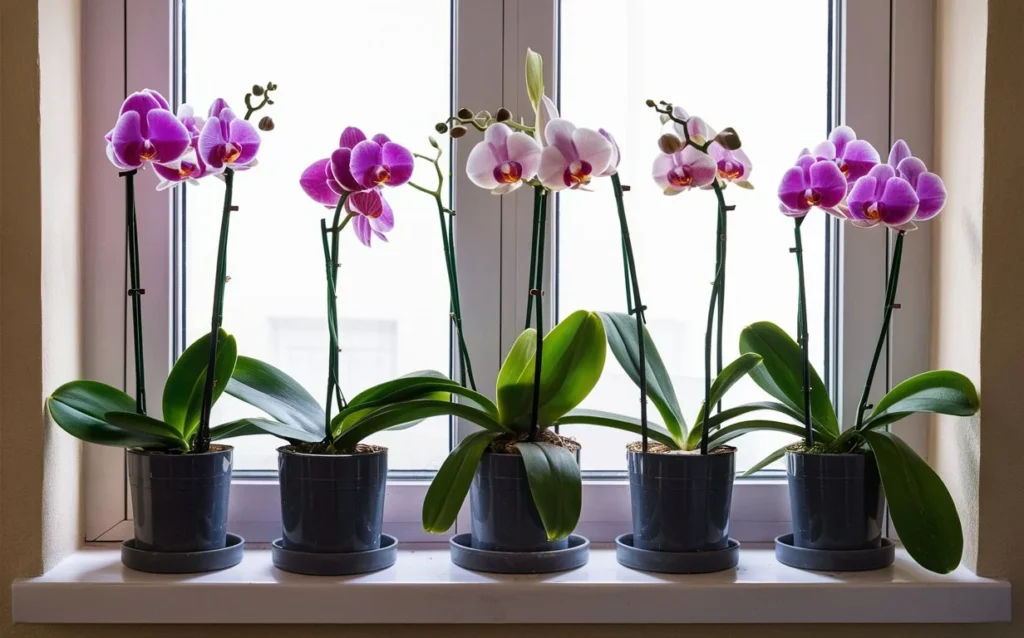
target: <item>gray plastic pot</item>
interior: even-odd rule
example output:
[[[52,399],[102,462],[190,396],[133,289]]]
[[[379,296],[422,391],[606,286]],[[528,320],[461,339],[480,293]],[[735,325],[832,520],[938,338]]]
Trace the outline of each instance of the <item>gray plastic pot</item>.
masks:
[[[473,548],[503,552],[540,552],[566,549],[569,545],[568,539],[549,541],[531,494],[523,459],[517,454],[486,452],[482,457],[473,481],[470,492],[472,517],[471,526],[471,542]]]
[[[704,455],[627,452],[633,527],[632,543],[637,549],[664,552],[688,552],[722,550],[729,546],[729,520],[735,469],[735,448],[727,448],[727,452]]]
[[[129,481],[134,515],[134,548],[143,551],[168,553],[201,552],[221,549],[226,546],[228,509],[233,447],[215,444],[207,454],[167,454],[128,450],[127,457]]]
[[[794,530],[793,545],[799,548],[819,550],[855,550],[880,548],[884,499],[882,486],[874,456],[870,454],[816,454],[793,451],[786,451],[786,466]]]
[[[283,536],[283,548],[297,552],[336,553],[364,552],[380,548],[387,472],[387,450],[363,454],[341,455],[318,455],[296,452],[289,446],[278,448]]]

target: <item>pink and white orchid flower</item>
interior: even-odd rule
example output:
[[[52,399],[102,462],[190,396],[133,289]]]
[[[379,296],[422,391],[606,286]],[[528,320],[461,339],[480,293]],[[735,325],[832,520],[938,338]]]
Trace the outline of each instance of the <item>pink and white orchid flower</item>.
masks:
[[[577,189],[587,186],[593,178],[611,174],[608,167],[613,167],[617,157],[614,143],[605,135],[592,129],[578,128],[566,119],[554,119],[546,124],[544,138],[548,145],[543,149],[538,176],[542,185],[554,192],[568,188]]]
[[[701,145],[715,136],[714,130],[701,118],[697,116],[691,116],[686,110],[679,106],[673,106],[672,117],[686,122],[685,129],[683,125],[673,120],[668,120],[663,127],[662,135],[671,135],[677,138],[682,146],[687,145],[687,135],[694,144]]]
[[[527,133],[515,132],[505,124],[497,123],[487,128],[484,139],[473,148],[467,160],[467,174],[473,183],[498,195],[512,192],[535,176],[541,164],[541,145]]]
[[[692,146],[688,145],[673,154],[662,153],[657,156],[653,164],[652,173],[655,182],[664,189],[665,194],[674,195],[687,190],[707,186],[714,182],[718,170],[715,160],[710,156]]]

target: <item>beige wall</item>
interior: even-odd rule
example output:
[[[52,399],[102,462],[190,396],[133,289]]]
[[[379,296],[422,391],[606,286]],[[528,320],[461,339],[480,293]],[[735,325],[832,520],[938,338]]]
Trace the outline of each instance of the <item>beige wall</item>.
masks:
[[[933,458],[954,489],[969,540],[965,559],[983,574],[1003,576],[1024,584],[1024,554],[1010,545],[1024,533],[1020,494],[1024,493],[1024,429],[1016,418],[1024,398],[1014,357],[1024,350],[1019,325],[1024,322],[1024,249],[1024,218],[1019,203],[1022,135],[1013,110],[1024,101],[1024,75],[1015,66],[1024,56],[1024,1],[998,0],[982,0],[936,0],[936,159],[951,193],[949,208],[931,230],[935,234],[934,363],[960,369],[980,384],[984,407],[983,422],[935,422],[931,438]],[[40,173],[40,160],[73,160],[79,153],[73,134],[77,124],[77,4],[65,0],[23,0],[0,0],[0,389],[0,636],[138,636],[139,628],[10,626],[10,579],[35,574],[69,550],[77,536],[78,447],[61,436],[51,440],[41,414],[41,399],[54,381],[72,376],[78,365],[76,244],[72,241],[78,192],[76,179],[53,181],[49,162]],[[367,627],[337,628],[223,627],[185,630],[190,636],[406,636],[553,635],[573,637],[702,635],[708,638],[777,638],[880,636],[1024,636],[1024,597],[1017,590],[1014,595],[1016,624],[978,627],[792,626],[689,627],[472,627]],[[180,636],[180,627],[145,628],[145,636]]]

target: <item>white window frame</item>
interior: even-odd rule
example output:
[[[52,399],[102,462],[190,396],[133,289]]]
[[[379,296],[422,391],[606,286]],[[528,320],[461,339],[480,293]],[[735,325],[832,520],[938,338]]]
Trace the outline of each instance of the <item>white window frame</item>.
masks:
[[[907,138],[917,155],[930,162],[932,129],[932,0],[835,0],[834,49],[840,90],[833,92],[833,111],[885,154],[896,136]],[[457,254],[464,309],[475,320],[465,326],[479,387],[492,389],[504,354],[516,338],[524,317],[532,217],[531,196],[521,190],[498,198],[474,187],[460,169],[454,179]],[[545,56],[545,84],[557,102],[559,0],[453,0],[453,104],[493,109],[502,104],[522,113],[531,111],[525,89],[523,60],[528,46]],[[133,2],[92,0],[83,18],[83,134],[87,141],[102,139],[125,92],[149,86],[175,98],[176,0]],[[118,386],[132,377],[124,339],[122,186],[98,153],[83,168],[85,255],[85,375]],[[833,224],[834,283],[840,312],[835,313],[831,385],[838,390],[839,413],[848,424],[853,415],[880,321],[888,239],[885,232],[852,230]],[[147,212],[140,233],[145,315],[149,395],[159,397],[175,348],[172,318],[175,310],[176,232],[174,194],[145,187],[137,189],[139,209]],[[931,237],[927,230],[914,233],[905,254],[891,349],[875,389],[928,368]],[[132,537],[132,521],[123,450],[85,445],[85,541],[119,541]],[[741,542],[765,542],[790,529],[790,512],[784,478],[736,480],[730,533]],[[235,478],[231,488],[230,523],[233,531],[254,542],[268,542],[280,535],[279,490],[275,479]],[[608,542],[631,527],[627,480],[586,480],[579,532],[595,542]],[[421,504],[429,481],[391,479],[387,491],[384,529],[408,542],[446,542],[446,537],[425,534],[420,525]],[[896,428],[922,455],[928,452],[926,420],[908,419]],[[550,216],[545,270],[548,290],[554,291],[555,218]],[[455,167],[463,166],[473,143],[454,143]],[[454,531],[469,530],[468,502],[458,517]],[[457,420],[455,431],[458,441],[476,427]],[[128,59],[123,77],[112,60]]]

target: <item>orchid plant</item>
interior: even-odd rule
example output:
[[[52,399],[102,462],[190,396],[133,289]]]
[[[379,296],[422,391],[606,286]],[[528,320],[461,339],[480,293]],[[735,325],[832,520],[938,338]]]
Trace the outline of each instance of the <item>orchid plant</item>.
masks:
[[[125,180],[127,241],[134,352],[135,398],[109,385],[94,381],[74,381],[61,386],[47,399],[47,407],[55,422],[70,434],[88,442],[129,448],[196,453],[207,453],[211,441],[225,438],[238,427],[236,422],[210,428],[210,411],[229,380],[237,362],[237,346],[233,337],[220,328],[222,322],[229,214],[236,209],[231,203],[233,172],[254,167],[261,137],[249,119],[256,111],[273,102],[269,95],[277,86],[270,82],[265,86],[256,85],[246,97],[247,112],[244,118],[238,118],[223,99],[215,100],[206,119],[196,116],[192,107],[182,104],[176,117],[165,98],[150,88],[131,95],[122,104],[114,128],[105,136],[107,157]],[[217,276],[210,333],[199,338],[183,352],[168,375],[162,398],[163,420],[147,415],[141,298],[144,292],[141,281],[134,183],[136,173],[150,164],[160,178],[158,190],[216,175],[227,185],[217,261]],[[262,130],[271,130],[274,122],[267,116],[259,123]],[[264,98],[256,108],[251,105],[253,94]]]
[[[956,568],[960,561],[963,542],[962,529],[953,500],[941,479],[914,450],[886,427],[904,418],[920,412],[964,416],[974,415],[981,405],[975,387],[965,375],[946,370],[925,372],[899,383],[872,406],[868,403],[876,369],[888,334],[895,303],[905,236],[920,223],[936,216],[944,206],[946,194],[942,180],[913,155],[904,140],[896,141],[885,164],[869,143],[858,139],[850,127],[837,127],[827,141],[801,153],[794,167],[785,172],[778,190],[782,213],[794,219],[799,288],[798,342],[794,342],[781,328],[765,321],[747,327],[740,336],[740,351],[762,355],[764,364],[750,373],[756,384],[779,401],[773,409],[799,418],[804,439],[798,446],[786,445],[748,471],[753,472],[780,458],[789,449],[821,454],[874,453],[894,526],[909,554],[925,568],[943,574]],[[803,218],[816,207],[858,228],[884,226],[897,234],[888,268],[880,330],[852,428],[841,429],[825,386],[809,361],[800,228]]]

